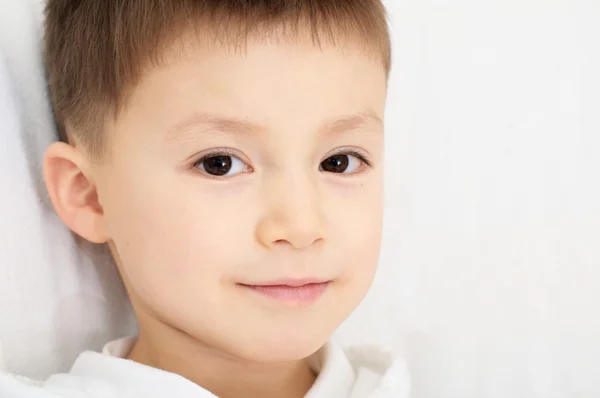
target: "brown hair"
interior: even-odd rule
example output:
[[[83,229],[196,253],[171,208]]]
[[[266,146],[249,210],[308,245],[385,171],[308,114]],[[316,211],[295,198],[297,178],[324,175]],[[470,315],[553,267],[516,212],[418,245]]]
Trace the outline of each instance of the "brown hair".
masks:
[[[116,116],[120,107],[126,102],[126,91],[134,87],[144,69],[160,62],[160,57],[174,41],[190,31],[198,33],[203,44],[227,45],[233,48],[243,46],[251,35],[270,39],[277,38],[274,32],[291,34],[284,37],[296,37],[301,27],[306,27],[314,42],[319,45],[324,38],[335,44],[337,38],[364,44],[364,49],[383,59],[383,67],[389,72],[391,57],[390,41],[385,9],[380,0],[47,0],[45,30],[45,58],[52,101],[61,140],[67,140],[67,125],[77,140],[93,155],[101,154],[105,144],[102,132],[107,116]]]

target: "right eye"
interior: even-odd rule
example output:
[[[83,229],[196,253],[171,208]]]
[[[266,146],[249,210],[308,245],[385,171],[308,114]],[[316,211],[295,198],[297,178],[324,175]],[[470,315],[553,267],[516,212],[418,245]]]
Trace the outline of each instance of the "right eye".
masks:
[[[242,160],[230,154],[209,154],[195,163],[194,167],[211,176],[218,177],[229,177],[241,173],[246,172],[248,168]]]

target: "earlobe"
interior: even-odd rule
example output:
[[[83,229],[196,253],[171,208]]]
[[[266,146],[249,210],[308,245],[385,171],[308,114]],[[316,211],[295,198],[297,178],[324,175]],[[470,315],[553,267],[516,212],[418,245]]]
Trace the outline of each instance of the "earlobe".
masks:
[[[86,167],[86,161],[80,152],[74,147],[66,143],[56,142],[49,147],[46,153],[44,161],[44,178],[51,200],[58,215],[71,230],[88,241],[95,243],[106,243],[109,239],[106,232],[103,209],[98,199],[97,188]]]

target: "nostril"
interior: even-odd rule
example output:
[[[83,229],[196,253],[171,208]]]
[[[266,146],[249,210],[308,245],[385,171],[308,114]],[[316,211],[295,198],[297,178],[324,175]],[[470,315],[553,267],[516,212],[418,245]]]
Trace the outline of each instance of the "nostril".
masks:
[[[324,239],[322,238],[317,238],[316,240],[312,242],[312,245],[321,245],[324,241]]]
[[[310,239],[303,240],[301,239],[296,239],[291,241],[286,239],[281,239],[273,241],[273,245],[282,247],[289,246],[297,249],[306,248],[313,246],[321,245],[323,241],[323,238],[318,238],[311,241]]]
[[[279,245],[290,245],[292,244],[288,241],[284,239],[281,239],[274,241],[274,244]]]

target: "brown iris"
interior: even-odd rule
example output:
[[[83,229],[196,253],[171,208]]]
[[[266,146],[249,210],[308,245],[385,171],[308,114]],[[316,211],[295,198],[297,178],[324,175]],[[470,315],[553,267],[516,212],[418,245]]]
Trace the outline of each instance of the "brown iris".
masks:
[[[218,176],[222,176],[227,174],[231,170],[232,166],[232,160],[231,156],[224,156],[220,155],[206,158],[202,161],[203,167],[206,172],[211,175]]]
[[[334,173],[344,173],[347,169],[349,165],[349,159],[348,155],[341,154],[339,155],[331,156],[321,163],[321,169],[324,171]]]

